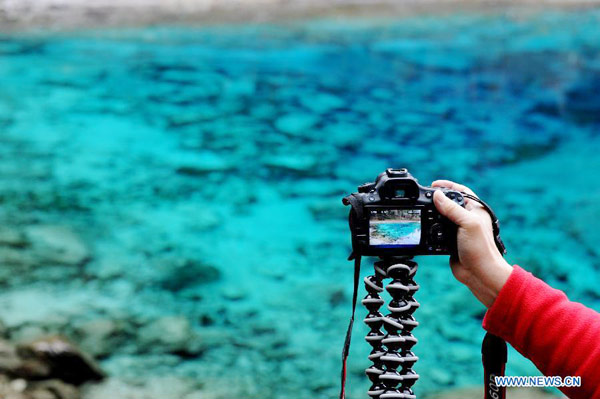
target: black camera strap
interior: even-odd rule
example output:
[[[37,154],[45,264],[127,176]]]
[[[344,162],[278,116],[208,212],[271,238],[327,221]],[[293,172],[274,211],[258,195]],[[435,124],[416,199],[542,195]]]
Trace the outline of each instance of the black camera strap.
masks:
[[[362,258],[360,254],[356,255],[353,251],[347,260],[354,260],[354,286],[352,302],[352,312],[349,324],[347,330],[342,353],[342,360],[341,383],[340,399],[345,399],[345,387],[347,372],[347,359],[349,352],[353,326],[358,293],[358,287],[360,274],[361,258]]]
[[[505,399],[506,395],[506,387],[499,387],[496,383],[496,377],[505,375],[505,366],[507,362],[507,349],[506,342],[500,338],[487,332],[482,343],[482,361],[484,369],[484,386],[485,388],[484,399]]]

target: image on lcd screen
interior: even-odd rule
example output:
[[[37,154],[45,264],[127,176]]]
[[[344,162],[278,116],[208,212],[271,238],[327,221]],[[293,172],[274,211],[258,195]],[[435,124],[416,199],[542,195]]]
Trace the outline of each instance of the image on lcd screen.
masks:
[[[419,245],[421,237],[421,209],[379,209],[370,211],[369,232],[369,244],[372,246],[392,248],[412,247]]]

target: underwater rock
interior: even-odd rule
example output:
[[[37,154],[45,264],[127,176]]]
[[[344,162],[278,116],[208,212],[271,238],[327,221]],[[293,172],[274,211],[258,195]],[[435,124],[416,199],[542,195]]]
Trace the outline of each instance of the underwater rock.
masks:
[[[151,353],[154,352],[187,352],[189,349],[189,344],[193,337],[193,332],[189,320],[182,316],[168,316],[154,320],[140,329],[137,336],[139,343],[139,347],[145,352]]]
[[[10,339],[14,342],[20,343],[21,342],[30,342],[41,338],[48,335],[47,331],[41,325],[29,323],[25,323],[10,329]]]
[[[95,357],[103,357],[111,354],[111,352],[121,344],[125,338],[123,326],[117,321],[109,319],[95,319],[77,326],[77,334],[82,337],[78,342],[83,350]]]
[[[239,76],[233,79],[227,79],[224,83],[223,91],[222,94],[233,97],[240,96],[250,96],[254,94],[256,90],[256,82],[252,79],[248,77],[243,77]]]
[[[281,170],[295,173],[301,175],[311,175],[316,167],[318,163],[317,159],[311,155],[285,154],[287,155],[282,155],[267,157],[263,160],[263,164],[268,167],[275,170]]]
[[[9,342],[4,340],[0,340],[0,373],[4,374],[15,375],[21,364],[21,360],[18,355],[15,346]]]
[[[199,260],[187,259],[172,259],[167,266],[168,274],[160,283],[161,287],[167,290],[175,292],[182,290],[186,288],[201,284],[211,283],[217,281],[221,278],[221,273],[219,269],[211,265],[206,264]]]
[[[214,399],[228,397],[227,395],[219,395],[202,390],[198,396],[198,389],[201,384],[191,378],[165,375],[154,375],[147,380],[142,381],[123,378],[111,378],[101,383],[83,387],[84,398],[88,399]],[[229,386],[225,386],[223,391],[231,393],[235,391],[234,387]]]
[[[314,115],[309,113],[301,113],[291,113],[281,116],[275,120],[275,128],[282,132],[293,136],[303,134],[316,125],[319,119]]]
[[[538,114],[550,117],[557,117],[561,116],[561,109],[559,104],[555,101],[548,99],[544,99],[535,104],[526,111],[529,113],[534,114]]]
[[[12,381],[7,377],[3,375],[0,375],[0,397],[4,399],[25,399],[23,392],[26,386],[26,381],[21,379]]]
[[[38,360],[34,359],[26,359],[21,361],[15,373],[15,375],[19,377],[24,378],[31,380],[41,380],[45,379],[50,378],[51,373],[51,369],[48,364]]]
[[[10,379],[6,376],[0,375],[0,397],[4,399],[80,399],[81,396],[78,389],[72,385],[63,382],[59,380],[50,380],[38,382],[29,382],[23,379]]]
[[[27,246],[28,243],[24,233],[22,231],[15,228],[6,227],[2,227],[0,230],[0,246],[7,246],[21,248]]]
[[[593,192],[586,194],[586,200],[578,204],[578,212],[574,212],[572,216],[571,223],[567,226],[568,232],[584,245],[591,252],[597,256],[600,256],[600,249],[597,245],[600,239],[600,231],[594,228],[590,228],[590,221],[596,221],[600,220],[600,207],[597,206],[600,200],[600,192]],[[588,281],[593,284],[594,279],[585,279],[578,282],[581,283]]]
[[[275,362],[284,361],[293,357],[295,353],[289,347],[289,341],[286,337],[278,335],[274,335],[266,342],[258,348],[265,358]]]
[[[339,202],[340,202],[338,197],[334,197],[332,198],[327,198],[319,199],[312,201],[308,204],[308,208],[315,220],[319,221],[324,220],[333,219],[344,220],[348,218],[348,208],[338,206]]]
[[[433,368],[429,373],[433,381],[439,386],[450,385],[453,381],[453,377],[451,373],[446,369],[438,368]]]
[[[213,328],[209,328],[205,327],[198,331],[195,335],[194,340],[202,343],[204,349],[213,348],[221,346],[226,345],[230,342],[231,338],[231,333],[220,328],[215,327]],[[198,348],[198,344],[196,342],[196,348]]]
[[[479,348],[478,344],[469,345],[465,343],[457,342],[453,342],[453,344],[449,346],[447,355],[451,359],[452,363],[460,363],[477,362],[480,357]]]
[[[287,182],[283,181],[278,184],[282,192],[291,197],[342,197],[349,189],[353,188],[353,186],[341,180],[326,178],[306,178],[302,179],[297,179],[291,182]]]
[[[564,108],[568,114],[580,122],[600,122],[600,98],[598,94],[600,91],[600,72],[596,74],[579,81],[566,91],[564,99]]]
[[[69,384],[57,379],[52,379],[38,382],[30,382],[24,392],[25,398],[30,399],[79,399],[81,395],[78,389],[74,385]]]
[[[276,322],[271,319],[263,319],[254,317],[247,320],[246,326],[253,336],[275,335],[277,333],[277,329]]]
[[[316,93],[312,94],[308,94],[301,97],[300,102],[304,107],[316,113],[323,114],[338,108],[342,107],[344,104],[344,100],[341,98],[332,94],[326,93]]]
[[[7,336],[8,332],[8,328],[6,324],[1,320],[0,321],[0,338],[8,337]]]
[[[339,122],[337,123],[329,124],[323,127],[320,132],[327,141],[341,147],[348,147],[355,146],[364,142],[367,135],[366,136],[365,128],[355,123],[343,122]]]
[[[456,341],[461,340],[465,338],[465,332],[464,327],[457,325],[453,323],[442,323],[444,322],[438,324],[439,331],[443,337],[447,340],[452,341]]]
[[[10,380],[7,376],[0,375],[0,397],[4,399],[80,399],[81,396],[79,391],[75,386],[63,382],[59,380],[51,380],[36,382],[30,382],[23,379],[16,379]]]
[[[328,296],[328,300],[327,301],[331,308],[336,307],[346,302],[347,298],[343,288],[339,287],[337,288],[332,288]]]
[[[175,352],[177,355],[188,358],[193,357],[198,357],[209,349],[222,348],[232,341],[230,335],[219,328],[209,328],[205,327],[197,331],[192,334],[187,346],[183,349]]]
[[[33,253],[40,261],[68,265],[80,265],[91,259],[91,253],[87,246],[79,236],[70,228],[66,226],[54,225],[35,225],[27,228],[25,232],[28,240],[31,244]]]
[[[232,169],[233,165],[231,161],[224,158],[215,153],[207,151],[205,151],[198,154],[194,154],[193,156],[185,157],[185,162],[181,162],[176,168],[175,172],[180,175],[191,176],[204,176],[209,173],[226,171]]]
[[[56,378],[71,384],[78,385],[90,381],[97,381],[103,379],[105,375],[94,361],[87,355],[66,339],[58,336],[40,339],[26,344],[17,345],[17,353],[23,362],[18,371],[21,377],[33,379],[51,379]]]
[[[241,287],[237,286],[229,286],[229,285],[224,288],[221,291],[222,296],[226,299],[232,301],[238,301],[243,299],[247,296],[247,292]]]
[[[17,248],[0,246],[0,259],[2,260],[2,264],[6,265],[17,266],[24,268],[27,268],[36,262],[31,253],[22,250]],[[10,272],[9,274],[5,277],[10,277]]]
[[[68,366],[63,362],[52,365],[47,358],[32,357],[29,351],[24,358],[19,352],[23,349],[19,349],[9,341],[0,341],[0,397],[18,399],[76,399],[80,398],[79,390],[73,385],[54,377],[63,377],[67,374],[57,369]],[[85,367],[82,368],[76,364],[71,364],[72,375],[85,373]]]

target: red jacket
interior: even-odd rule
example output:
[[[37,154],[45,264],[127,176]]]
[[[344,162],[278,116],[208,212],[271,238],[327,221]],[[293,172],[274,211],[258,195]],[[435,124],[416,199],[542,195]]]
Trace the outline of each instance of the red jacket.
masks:
[[[580,376],[582,386],[577,388],[560,388],[563,393],[572,399],[600,399],[600,314],[578,303],[571,302],[563,292],[553,288],[516,265],[509,278],[491,307],[487,311],[483,321],[483,326],[487,331],[504,339],[523,355],[531,360],[545,376]]]

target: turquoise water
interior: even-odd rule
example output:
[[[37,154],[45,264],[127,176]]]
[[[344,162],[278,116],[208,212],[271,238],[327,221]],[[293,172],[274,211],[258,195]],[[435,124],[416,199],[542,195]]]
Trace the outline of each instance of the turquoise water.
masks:
[[[337,394],[340,353],[350,307],[352,272],[346,214],[340,198],[388,167],[407,167],[424,185],[439,177],[466,183],[494,207],[501,220],[509,258],[580,301],[600,311],[598,230],[594,226],[600,218],[600,135],[600,10],[516,14],[424,16],[398,20],[313,20],[287,24],[219,26],[203,28],[162,27],[53,34],[5,34],[0,37],[0,234],[0,317],[11,340],[22,340],[45,334],[65,334],[99,359],[110,380],[85,389],[85,398],[288,398],[331,397]],[[424,397],[440,390],[479,384],[482,306],[452,278],[445,257],[422,258],[416,280],[421,285],[416,369],[421,377],[414,390]],[[365,397],[368,345],[360,338],[367,330],[357,322],[349,366],[349,398]],[[536,374],[535,368],[512,351],[508,371],[511,375]],[[370,273],[367,261],[362,274]]]
[[[370,234],[370,245],[417,245],[420,243],[421,235],[421,222],[404,222],[402,223],[379,223],[372,226]],[[377,243],[374,243],[374,238],[378,239]]]

